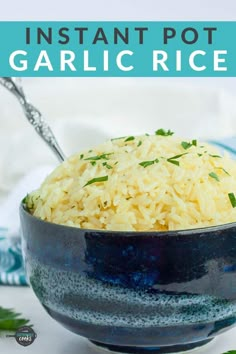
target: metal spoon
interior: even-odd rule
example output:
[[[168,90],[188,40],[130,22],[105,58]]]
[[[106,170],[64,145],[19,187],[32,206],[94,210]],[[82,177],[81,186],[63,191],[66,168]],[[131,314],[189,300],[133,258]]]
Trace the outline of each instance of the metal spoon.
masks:
[[[0,83],[16,97],[20,103],[23,109],[25,115],[28,121],[32,124],[36,131],[52,150],[56,155],[60,162],[64,161],[66,157],[65,156],[60,147],[51,129],[45,121],[43,120],[41,112],[30,103],[25,95],[21,84],[20,79],[11,77],[0,77]]]

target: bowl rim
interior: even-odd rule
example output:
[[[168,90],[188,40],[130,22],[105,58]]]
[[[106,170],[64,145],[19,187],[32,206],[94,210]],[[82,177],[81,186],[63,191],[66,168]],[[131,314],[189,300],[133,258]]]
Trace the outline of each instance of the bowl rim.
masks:
[[[73,230],[79,230],[85,233],[101,233],[109,235],[111,238],[111,234],[129,237],[136,236],[142,236],[146,235],[152,237],[168,237],[168,236],[172,237],[184,236],[188,237],[189,235],[200,234],[199,236],[204,233],[212,233],[233,228],[236,228],[236,221],[228,223],[212,226],[198,228],[186,229],[175,230],[165,231],[155,231],[151,230],[143,231],[124,231],[100,229],[88,229],[71,226],[55,223],[48,221],[43,220],[33,215],[26,209],[22,200],[20,204],[20,213],[24,214],[28,217],[37,222],[41,223],[55,227],[62,227],[66,229]]]

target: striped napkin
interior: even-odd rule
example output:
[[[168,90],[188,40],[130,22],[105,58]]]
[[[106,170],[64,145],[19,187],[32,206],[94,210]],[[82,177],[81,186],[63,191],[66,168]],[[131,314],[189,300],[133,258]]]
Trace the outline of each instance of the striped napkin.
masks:
[[[9,195],[7,199],[0,207],[0,285],[27,285],[27,278],[25,272],[21,248],[19,209],[20,202],[28,192],[37,188],[38,186],[54,167],[55,166],[42,166],[24,176],[21,181],[17,183],[13,191]]]
[[[53,167],[49,166],[34,171],[28,175],[16,186],[15,191],[12,192],[4,205],[0,210],[0,225],[4,226],[0,228],[0,284],[11,285],[28,285],[23,262],[21,247],[21,242],[19,229],[18,206],[21,200],[27,193],[27,192],[36,188]],[[218,147],[222,151],[220,152],[227,151],[234,158],[236,158],[236,137],[218,140],[212,140],[208,142]],[[10,224],[12,220],[15,220],[14,225]],[[3,213],[5,217],[1,217]]]
[[[22,257],[20,237],[7,237],[8,232],[7,229],[0,228],[0,284],[17,285],[27,285],[24,266],[23,265],[23,261]]]

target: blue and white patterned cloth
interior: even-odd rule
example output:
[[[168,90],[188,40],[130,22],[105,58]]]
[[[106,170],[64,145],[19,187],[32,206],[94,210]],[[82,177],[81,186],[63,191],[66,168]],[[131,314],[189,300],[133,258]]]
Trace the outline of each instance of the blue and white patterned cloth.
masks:
[[[19,205],[24,196],[30,191],[36,189],[38,185],[40,185],[45,178],[52,170],[55,166],[46,165],[37,167],[22,178],[15,186],[4,202],[0,204],[0,285],[27,285],[27,281],[23,261],[21,249],[20,227],[19,210]]]
[[[21,241],[19,236],[9,237],[8,234],[8,229],[0,227],[0,285],[27,285],[27,281],[24,268],[22,255],[21,248]],[[215,145],[222,151],[226,151],[232,155],[232,157],[236,159],[236,137],[232,138],[217,140],[218,141],[212,140],[208,142]]]
[[[15,285],[27,285],[24,266],[23,265],[23,261],[22,257],[20,237],[7,237],[7,229],[0,228],[0,284]]]

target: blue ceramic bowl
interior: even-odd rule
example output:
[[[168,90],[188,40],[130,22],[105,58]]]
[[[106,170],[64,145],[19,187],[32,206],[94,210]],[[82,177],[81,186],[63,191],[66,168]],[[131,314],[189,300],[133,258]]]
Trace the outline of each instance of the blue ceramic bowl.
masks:
[[[119,232],[88,230],[59,225],[43,221],[29,214],[22,205],[20,211],[23,236],[23,249],[29,281],[37,297],[49,314],[68,329],[87,338],[95,344],[118,352],[135,353],[168,353],[188,350],[205,344],[219,334],[235,325],[236,321],[236,223],[215,227],[182,231],[160,232]]]

